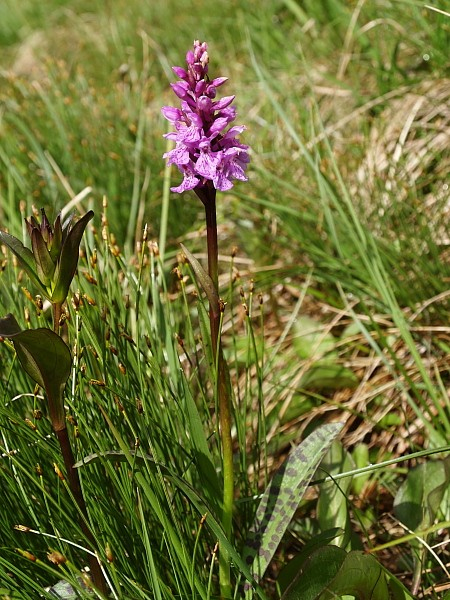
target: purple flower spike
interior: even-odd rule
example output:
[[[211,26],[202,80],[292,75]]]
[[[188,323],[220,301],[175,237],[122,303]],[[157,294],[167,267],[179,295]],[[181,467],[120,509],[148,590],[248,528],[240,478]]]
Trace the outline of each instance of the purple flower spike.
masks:
[[[173,91],[181,101],[181,108],[166,106],[162,108],[162,114],[175,128],[175,132],[167,133],[165,137],[175,141],[176,145],[174,149],[164,154],[169,164],[175,164],[183,175],[183,181],[179,186],[170,188],[174,192],[179,193],[194,189],[199,191],[211,182],[215,189],[225,191],[233,187],[233,180],[248,181],[245,172],[249,161],[248,146],[240,143],[237,138],[246,127],[235,126],[225,129],[235,120],[236,111],[232,104],[235,99],[234,95],[215,100],[217,89],[227,81],[227,77],[220,77],[210,80],[207,73],[209,60],[207,43],[196,40],[186,55],[187,68],[171,67],[181,81],[171,84]]]

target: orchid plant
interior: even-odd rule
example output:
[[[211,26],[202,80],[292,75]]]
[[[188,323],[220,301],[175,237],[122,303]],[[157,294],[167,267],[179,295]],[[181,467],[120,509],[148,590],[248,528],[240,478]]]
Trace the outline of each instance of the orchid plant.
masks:
[[[85,536],[91,545],[95,547],[93,534],[88,524],[88,515],[72,450],[66,423],[64,403],[64,389],[70,374],[72,360],[70,351],[67,345],[59,334],[63,305],[66,300],[78,263],[80,243],[87,224],[95,215],[91,210],[73,225],[73,215],[63,222],[59,213],[52,227],[43,208],[40,224],[34,215],[24,222],[31,242],[31,250],[18,239],[7,232],[0,230],[0,244],[4,244],[13,254],[40,294],[50,302],[53,314],[53,330],[46,327],[22,330],[14,316],[10,314],[0,320],[0,336],[12,341],[23,370],[47,393],[49,416],[55,434],[58,439],[67,473],[70,488],[81,512],[80,525]],[[97,589],[105,593],[108,589],[99,563],[95,556],[89,555],[92,578]]]
[[[236,117],[236,109],[232,106],[235,96],[226,96],[216,101],[217,89],[228,80],[224,76],[209,80],[208,73],[209,57],[207,43],[194,40],[194,48],[186,53],[187,68],[172,67],[179,80],[171,86],[181,102],[181,107],[164,106],[162,110],[163,115],[176,129],[165,136],[175,142],[175,147],[164,155],[169,165],[175,164],[183,176],[182,183],[170,189],[179,194],[192,189],[204,205],[207,235],[208,274],[204,271],[197,259],[182,245],[183,250],[209,301],[209,315],[213,356],[215,363],[219,430],[221,443],[223,488],[222,505],[222,526],[226,539],[234,546],[232,523],[234,500],[234,462],[233,457],[231,383],[221,344],[221,322],[225,304],[220,298],[218,286],[218,247],[216,209],[216,192],[231,190],[234,180],[247,181],[246,170],[249,163],[249,147],[241,143],[237,137],[246,129],[241,125],[230,126]],[[242,591],[246,599],[253,597],[251,588],[257,588],[308,484],[321,459],[341,428],[341,424],[331,424],[316,431],[298,446],[293,448],[288,460],[280,469],[262,497],[244,549],[245,566],[240,565],[242,573],[246,571],[247,580]],[[237,564],[236,555],[232,556],[223,543],[219,549],[219,573],[220,597],[225,600],[233,597],[230,564],[232,559]]]
[[[196,260],[183,246],[183,248],[209,300],[209,313],[213,356],[216,365],[219,420],[223,460],[223,490],[222,523],[227,539],[231,538],[234,488],[231,397],[227,366],[223,355],[220,337],[221,312],[225,309],[218,292],[218,252],[216,206],[216,191],[226,191],[233,187],[233,180],[247,181],[246,170],[249,161],[248,146],[239,142],[238,137],[245,129],[243,125],[229,127],[236,117],[236,109],[232,106],[235,96],[227,96],[215,101],[217,90],[228,80],[225,76],[210,80],[208,74],[209,57],[207,43],[196,40],[186,55],[187,68],[177,67],[172,69],[181,81],[171,84],[174,92],[181,101],[181,107],[166,106],[162,108],[163,115],[176,129],[164,136],[175,142],[175,148],[164,155],[169,164],[175,164],[183,175],[183,182],[170,190],[179,194],[192,189],[204,204],[207,230],[208,276]],[[223,547],[219,556],[220,585],[222,597],[229,597],[231,592],[230,575],[230,561]]]

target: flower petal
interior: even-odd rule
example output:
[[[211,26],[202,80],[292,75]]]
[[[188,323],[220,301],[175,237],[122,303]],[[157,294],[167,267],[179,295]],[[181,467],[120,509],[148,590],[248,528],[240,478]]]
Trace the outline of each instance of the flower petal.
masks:
[[[177,76],[182,79],[187,79],[188,75],[185,69],[175,66],[171,68]]]
[[[201,133],[196,125],[192,124],[191,126],[182,128],[178,131],[177,142],[183,142],[191,144],[196,142],[201,139]]]
[[[218,158],[211,152],[201,152],[195,164],[195,171],[200,175],[212,181],[216,174],[217,166],[219,162]]]
[[[209,84],[215,87],[218,87],[224,84],[229,79],[226,77],[220,77],[213,79]]]
[[[190,89],[188,82],[184,81],[179,81],[181,82],[172,83],[170,84],[172,88],[175,93],[180,99],[184,99],[187,95]]]
[[[164,106],[160,109],[164,117],[169,121],[173,123],[174,123],[179,120],[183,117],[183,115],[182,111],[178,108],[170,106]]]
[[[199,183],[201,181],[192,173],[185,170],[183,182],[179,186],[170,188],[172,192],[180,193],[194,189]]]
[[[167,164],[185,165],[189,163],[190,160],[189,151],[187,147],[181,144],[177,144],[176,148],[164,154],[163,157],[167,159]]]
[[[215,119],[211,126],[210,125],[209,134],[210,136],[214,136],[221,132],[228,124],[228,123],[227,119],[220,117]]]
[[[231,96],[226,96],[214,103],[214,110],[221,110],[227,107],[234,101],[235,97],[235,95]]]
[[[222,191],[226,191],[232,188],[233,187],[233,183],[228,179],[223,171],[217,171],[215,178],[213,180],[214,186],[217,190]]]

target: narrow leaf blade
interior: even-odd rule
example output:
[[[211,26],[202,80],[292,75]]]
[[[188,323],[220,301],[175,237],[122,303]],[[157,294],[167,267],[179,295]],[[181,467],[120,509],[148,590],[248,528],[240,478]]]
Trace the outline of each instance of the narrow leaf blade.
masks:
[[[213,306],[217,306],[219,302],[219,299],[217,291],[212,280],[208,274],[203,268],[200,263],[188,249],[182,244],[181,245],[182,249],[188,260],[196,276],[208,299],[209,303]]]

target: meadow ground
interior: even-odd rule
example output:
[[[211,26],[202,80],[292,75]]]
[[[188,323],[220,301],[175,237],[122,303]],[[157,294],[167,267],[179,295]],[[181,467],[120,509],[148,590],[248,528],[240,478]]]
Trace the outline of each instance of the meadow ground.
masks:
[[[167,125],[160,106],[174,104],[172,64],[181,66],[194,38],[209,42],[211,77],[228,76],[222,94],[236,94],[237,123],[247,126],[241,140],[252,148],[248,180],[218,195],[220,294],[226,304],[221,333],[233,388],[233,435],[236,496],[231,546],[240,557],[261,493],[294,446],[322,424],[343,422],[343,429],[313,479],[370,467],[357,475],[308,487],[255,595],[279,598],[302,564],[301,552],[315,539],[350,550],[368,550],[418,598],[443,598],[450,587],[448,542],[450,465],[449,304],[450,23],[446,1],[425,4],[414,0],[215,0],[124,1],[4,0],[0,11],[0,227],[23,239],[23,219],[42,206],[52,216],[68,205],[79,214],[94,210],[67,305],[65,335],[74,359],[66,394],[67,417],[76,458],[89,460],[79,468],[100,557],[115,598],[218,598],[216,531],[207,524],[220,514],[221,451],[216,422],[214,371],[209,365],[207,304],[179,243],[204,262],[206,254],[203,206],[191,191],[177,196],[168,189],[181,181],[179,172],[165,167]],[[65,579],[87,597],[77,578],[86,562],[83,537],[67,484],[53,472],[62,459],[48,420],[44,395],[20,369],[10,342],[0,343],[0,595],[3,599],[51,597],[43,588]],[[3,246],[0,253],[0,317],[12,311],[23,328],[51,326],[49,308],[35,300],[36,290]],[[232,568],[234,597],[240,597],[242,573],[236,561]],[[57,566],[47,556],[56,549],[67,559]],[[203,500],[214,515],[201,522]],[[188,490],[200,490],[200,500]]]

